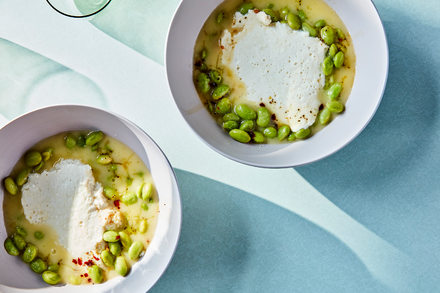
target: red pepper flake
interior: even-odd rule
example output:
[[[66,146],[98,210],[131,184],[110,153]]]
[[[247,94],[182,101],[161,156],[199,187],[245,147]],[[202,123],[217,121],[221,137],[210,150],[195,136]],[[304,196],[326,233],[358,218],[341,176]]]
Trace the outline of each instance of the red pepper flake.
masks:
[[[121,239],[120,238],[120,235],[118,235],[114,238],[117,240]]]
[[[84,264],[90,267],[90,266],[94,265],[93,261],[91,260],[89,260],[84,263]]]
[[[95,256],[92,257],[97,261],[101,260]]]
[[[115,208],[116,206],[119,210],[120,208],[120,201],[119,200],[115,200],[114,202]]]
[[[78,257],[78,264],[81,265],[83,264],[82,258]]]
[[[87,282],[88,280],[89,284],[91,282],[91,278],[88,278]]]
[[[71,261],[75,264],[77,264],[77,260],[75,259],[74,259]]]
[[[259,13],[260,11],[258,9],[254,9],[254,13]]]
[[[221,46],[221,49],[225,49],[225,47],[223,46]]]
[[[84,276],[87,277],[88,277],[88,273],[85,273]]]
[[[80,277],[84,277],[84,275],[80,275]]]

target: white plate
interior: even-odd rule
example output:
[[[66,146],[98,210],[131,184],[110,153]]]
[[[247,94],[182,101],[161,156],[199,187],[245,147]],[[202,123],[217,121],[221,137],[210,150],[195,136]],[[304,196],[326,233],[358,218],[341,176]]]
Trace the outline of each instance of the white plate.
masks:
[[[165,64],[168,81],[171,92],[178,109],[189,126],[203,142],[216,151],[229,158],[242,163],[259,167],[274,168],[292,167],[311,163],[326,157],[341,149],[355,138],[367,125],[377,110],[384,92],[388,74],[388,47],[385,32],[377,11],[370,0],[325,0],[336,12],[344,22],[352,38],[356,56],[356,73],[352,91],[346,105],[346,111],[330,123],[326,128],[307,140],[288,144],[273,145],[241,144],[231,139],[228,134],[219,127],[203,106],[194,87],[192,78],[193,60],[193,51],[196,39],[201,28],[210,14],[223,1],[219,0],[183,0],[177,10],[170,26],[167,40],[165,56]]]
[[[181,227],[181,201],[176,178],[172,168],[164,154],[151,138],[137,126],[121,116],[99,109],[86,106],[72,105],[63,105],[44,108],[26,114],[12,121],[0,129],[0,179],[7,177],[18,160],[30,147],[42,139],[64,131],[87,129],[99,129],[108,135],[116,138],[124,143],[139,155],[150,171],[156,186],[159,198],[159,206],[160,212],[155,235],[143,258],[133,266],[129,275],[125,277],[118,277],[98,285],[80,287],[71,285],[51,287],[42,280],[41,276],[32,272],[30,268],[17,257],[9,256],[4,249],[0,249],[0,292],[78,292],[79,290],[83,293],[92,292],[146,292],[156,283],[166,269],[171,260],[177,245]],[[3,243],[7,236],[4,224],[3,209],[0,209],[0,238]],[[0,198],[3,203],[3,188],[0,188]]]

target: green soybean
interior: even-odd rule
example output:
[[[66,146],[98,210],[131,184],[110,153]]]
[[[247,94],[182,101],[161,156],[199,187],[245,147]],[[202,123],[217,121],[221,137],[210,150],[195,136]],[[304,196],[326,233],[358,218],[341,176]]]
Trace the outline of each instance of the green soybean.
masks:
[[[321,30],[321,37],[326,44],[330,46],[330,45],[334,43],[334,30],[329,26],[324,26]]]
[[[121,256],[120,256],[116,258],[115,265],[115,270],[119,275],[124,276],[127,274],[128,268],[125,259]]]
[[[295,137],[299,139],[303,139],[307,137],[311,134],[311,130],[308,128],[306,129],[300,129],[299,131],[295,132]]]
[[[242,130],[238,129],[234,129],[230,131],[229,134],[233,139],[242,143],[246,143],[250,141],[251,139],[251,138],[248,133]]]
[[[215,70],[210,70],[209,73],[209,78],[214,82],[218,84],[222,81],[222,77],[219,71]]]
[[[55,285],[57,284],[61,281],[61,277],[58,274],[58,273],[50,271],[44,271],[42,275],[43,280],[47,283],[51,285]]]
[[[254,121],[252,120],[243,120],[241,123],[240,128],[238,129],[248,132],[254,129]]]
[[[93,146],[100,142],[102,139],[104,135],[103,134],[101,131],[93,131],[89,133],[88,133],[86,137],[86,145],[89,146]]]
[[[200,68],[199,68],[201,72],[205,72],[204,73],[208,72],[208,66],[204,63],[203,62],[200,66]]]
[[[141,207],[144,211],[148,211],[149,210],[148,205],[149,204],[143,203],[142,202]]]
[[[70,149],[71,149],[76,146],[77,142],[76,138],[73,135],[69,134],[65,137],[65,146]]]
[[[256,143],[264,143],[265,141],[265,135],[264,137],[263,133],[256,131],[254,131],[250,134],[252,134],[252,140]]]
[[[300,21],[305,22],[306,19],[308,18],[306,14],[303,10],[299,10],[298,13],[298,17],[302,20]]]
[[[278,17],[277,16],[273,10],[269,8],[261,10],[268,15],[270,16],[272,22],[276,22],[278,21]]]
[[[263,132],[264,136],[266,136],[268,138],[275,138],[277,135],[277,130],[273,127],[269,127],[265,128]]]
[[[341,102],[333,100],[331,101],[329,101],[326,105],[330,112],[335,113],[339,113],[343,111],[344,110],[344,106]]]
[[[338,28],[336,28],[335,31],[337,37],[339,41],[345,40],[346,37],[345,36],[342,30]]]
[[[248,10],[252,10],[254,7],[252,3],[244,3],[244,4],[240,6],[238,10],[241,14],[245,15],[248,11]]]
[[[107,250],[103,250],[100,255],[101,259],[106,266],[108,267],[112,267],[114,265],[114,261],[113,257],[109,251]]]
[[[231,103],[229,99],[227,98],[223,98],[216,104],[215,108],[215,112],[221,114],[225,114],[230,111],[231,107]]]
[[[33,167],[38,165],[42,160],[42,156],[39,152],[35,151],[31,151],[27,153],[25,157],[25,162],[28,167]]]
[[[217,100],[223,97],[229,93],[229,86],[225,84],[223,84],[214,89],[213,93],[212,94],[212,98],[215,100]]]
[[[76,144],[80,147],[85,147],[86,143],[86,139],[85,135],[80,135],[77,140]]]
[[[260,107],[258,110],[257,114],[257,118],[256,122],[258,126],[263,127],[265,127],[269,125],[271,118],[271,114],[268,109],[264,107]]]
[[[33,170],[36,171],[40,170],[44,165],[43,161],[41,161],[36,167],[35,166]]]
[[[128,256],[133,260],[138,258],[143,249],[144,248],[142,243],[139,241],[135,241],[130,247],[128,251]]]
[[[149,183],[146,183],[143,189],[142,194],[142,199],[145,200],[146,200],[152,197],[154,187],[153,187],[152,183],[148,182]]]
[[[345,53],[347,52],[347,48],[343,45],[339,43],[336,44],[336,45],[339,50]]]
[[[19,249],[16,247],[12,239],[11,238],[7,238],[4,243],[4,247],[7,253],[11,255],[18,256],[20,253]]]
[[[23,250],[26,246],[26,243],[24,239],[19,235],[16,234],[12,236],[12,239],[15,245],[19,250]]]
[[[344,53],[340,51],[341,52],[338,52],[335,56],[333,60],[334,64],[335,67],[339,69],[340,68],[342,67],[345,59],[345,57]]]
[[[140,222],[139,227],[139,231],[142,235],[143,234],[148,230],[149,226],[149,225],[146,219],[142,219]]]
[[[328,58],[325,58],[322,64],[322,68],[323,72],[326,76],[330,75],[333,71],[333,61],[331,57],[326,57]]]
[[[224,17],[224,13],[222,12],[220,12],[217,16],[216,20],[217,24],[219,24],[223,21]]]
[[[252,120],[256,119],[257,114],[256,113],[253,109],[248,106],[244,104],[240,104],[235,107],[235,111],[238,116],[245,120]]]
[[[99,144],[97,143],[93,145],[92,144],[91,149],[93,151],[97,151],[99,147]]]
[[[47,269],[48,270],[54,272],[58,272],[60,268],[60,265],[58,264],[50,264]]]
[[[101,283],[103,279],[103,274],[102,269],[98,266],[96,265],[94,265],[90,267],[89,266],[88,271],[89,275],[91,278],[95,283]]]
[[[302,29],[303,31],[308,32],[311,37],[316,37],[317,35],[317,31],[313,27],[308,24],[304,22],[303,24],[302,22]]]
[[[103,191],[105,196],[109,199],[112,200],[114,200],[116,197],[116,189],[112,187],[105,187]]]
[[[120,240],[122,244],[125,248],[129,248],[131,245],[132,241],[129,235],[126,233],[122,231],[120,233],[119,231],[120,239]]]
[[[23,237],[25,237],[27,235],[27,231],[22,227],[18,226],[16,226],[16,230],[17,234]]]
[[[120,237],[118,232],[109,230],[103,233],[103,239],[104,241],[112,243],[112,242],[116,242],[118,241]]]
[[[208,52],[206,48],[203,48],[201,52],[200,53],[200,58],[203,60],[205,60],[208,55]]]
[[[111,163],[112,161],[112,157],[106,154],[102,155],[99,155],[96,159],[97,163],[101,164],[102,165],[106,165]]]
[[[319,122],[323,125],[327,124],[330,120],[331,116],[331,113],[329,109],[328,108],[324,108],[324,109],[320,111],[318,118]]]
[[[278,132],[278,140],[281,141],[287,137],[290,133],[290,131],[291,131],[289,126],[287,125],[283,125],[279,127]]]
[[[294,30],[299,30],[301,27],[301,22],[299,18],[296,14],[290,13],[289,12],[286,18],[287,22],[287,24]]]
[[[110,242],[112,243],[108,243],[109,247],[109,251],[115,256],[117,256],[121,253],[122,249],[121,244],[118,242]]]
[[[234,113],[228,113],[223,116],[223,121],[225,122],[229,121],[233,121],[237,122],[240,121],[240,117]]]
[[[24,185],[26,182],[30,173],[31,169],[27,168],[25,168],[17,174],[16,180],[15,180],[17,185],[20,186]]]
[[[330,86],[330,87],[327,91],[327,96],[332,100],[336,100],[339,96],[342,90],[342,85],[339,83],[335,83]]]
[[[40,258],[37,258],[31,262],[30,265],[32,270],[36,273],[43,273],[47,268],[47,266],[45,262]]]
[[[323,19],[319,20],[315,23],[315,28],[319,29],[325,26],[326,25],[326,21]]]
[[[24,262],[28,263],[35,259],[36,256],[38,251],[36,247],[35,246],[31,244],[27,244],[23,253],[23,254],[22,258]]]
[[[283,20],[286,20],[287,16],[290,11],[290,10],[287,6],[283,8],[282,8],[279,13],[280,14],[280,18]]]
[[[237,122],[233,121],[228,121],[224,122],[222,126],[223,126],[223,129],[227,131],[231,131],[233,129],[238,129],[240,127]]]
[[[338,51],[338,49],[336,45],[334,44],[332,44],[329,49],[329,55],[332,59],[335,56]]]
[[[269,9],[273,9],[274,8],[274,4],[272,3],[271,2],[268,6]]]
[[[79,276],[75,275],[71,275],[70,274],[69,279],[70,284],[75,285],[80,285],[82,283],[82,279]]]
[[[287,138],[288,141],[291,142],[295,140],[296,138],[295,133],[293,132],[291,132]]]
[[[4,185],[6,190],[12,195],[16,195],[18,191],[18,187],[13,178],[9,177],[7,177],[4,181]]]
[[[121,198],[121,200],[126,206],[131,205],[137,202],[138,199],[136,193],[132,192],[128,191],[130,192],[126,192]]]
[[[53,149],[49,147],[50,148],[45,149],[42,153],[43,160],[46,161],[50,159],[53,154]]]

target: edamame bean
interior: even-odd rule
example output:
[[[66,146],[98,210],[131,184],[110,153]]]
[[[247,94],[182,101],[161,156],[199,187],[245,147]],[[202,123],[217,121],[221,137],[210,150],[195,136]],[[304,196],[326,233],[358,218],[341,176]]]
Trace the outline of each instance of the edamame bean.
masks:
[[[329,49],[329,55],[332,59],[335,56],[338,51],[337,46],[334,44],[332,44]]]
[[[7,253],[14,256],[18,256],[20,253],[19,249],[16,247],[12,239],[11,238],[7,238],[4,243],[4,246]]]
[[[329,26],[324,26],[321,30],[321,37],[326,44],[330,46],[330,45],[334,43],[334,30]]]
[[[18,187],[15,182],[11,177],[7,177],[4,181],[5,189],[12,195],[16,195],[18,191]]]
[[[290,131],[291,131],[289,126],[287,125],[283,125],[279,127],[278,132],[278,140],[281,141],[287,137],[290,133]]]
[[[225,84],[223,84],[214,89],[214,90],[212,94],[212,98],[215,100],[217,100],[223,97],[229,93],[229,86]]]
[[[240,121],[240,117],[234,113],[228,113],[223,116],[223,121],[225,122],[229,121],[233,121],[237,122]]]
[[[53,154],[53,149],[49,147],[50,148],[45,149],[42,154],[43,160],[46,161],[50,159]]]
[[[322,68],[323,72],[326,76],[330,75],[333,71],[333,61],[331,57],[326,57],[328,58],[325,58],[322,64]]]
[[[296,138],[295,133],[293,132],[291,132],[287,138],[288,141],[291,142],[295,140]]]
[[[344,110],[344,106],[341,102],[333,100],[331,101],[329,101],[326,105],[330,112],[335,113],[339,113],[343,111]]]
[[[222,126],[224,130],[229,131],[234,130],[232,129],[237,129],[239,128],[239,124],[237,122],[233,121],[226,121],[228,122],[224,122]]]
[[[330,87],[327,91],[327,96],[332,100],[336,100],[339,96],[342,90],[342,85],[339,83],[335,83],[330,86]]]
[[[274,8],[274,4],[270,3],[268,6],[269,9],[273,9]]]
[[[287,22],[287,24],[294,30],[299,30],[301,27],[301,22],[299,18],[296,14],[290,13],[289,12],[286,18]]]
[[[60,268],[60,265],[58,264],[50,264],[47,269],[48,270],[54,272],[58,272]]]
[[[77,145],[80,147],[85,147],[86,145],[86,139],[85,135],[82,135],[82,134],[78,137],[77,141]]]
[[[40,170],[44,165],[43,161],[41,161],[36,167],[35,166],[33,170],[36,171]]]
[[[251,139],[251,138],[248,133],[242,130],[238,129],[234,129],[230,131],[229,134],[233,139],[242,143],[246,143],[250,141]]]
[[[298,12],[298,16],[301,20],[302,22],[306,22],[304,21],[308,18],[307,16],[303,10],[299,10]]]
[[[345,40],[345,36],[342,30],[338,28],[336,28],[335,31],[337,38],[340,41]]]
[[[36,247],[35,246],[31,244],[27,244],[23,253],[23,254],[22,258],[24,262],[28,263],[35,259],[36,256],[38,251]]]
[[[82,279],[78,276],[76,275],[71,275],[70,277],[69,275],[69,280],[70,284],[75,285],[80,285],[82,283]]]
[[[329,122],[331,117],[331,113],[328,108],[324,108],[324,109],[320,111],[318,119],[319,119],[320,124],[324,125],[328,123]]]
[[[121,256],[120,256],[116,258],[115,265],[115,270],[119,275],[124,276],[127,274],[128,268],[125,259]]]
[[[103,134],[101,131],[91,131],[93,132],[88,133],[86,137],[86,145],[89,146],[93,146],[99,143],[102,139],[104,135]]]
[[[147,200],[152,196],[153,192],[153,187],[152,183],[148,182],[149,183],[146,183],[143,189],[142,194],[142,198],[143,200]]]
[[[36,273],[43,273],[47,268],[47,266],[45,262],[40,258],[37,258],[31,262],[30,265],[32,270]]]
[[[272,22],[277,22],[278,20],[278,18],[274,11],[271,9],[268,8],[266,9],[261,10],[268,15],[269,16],[270,16]]]
[[[252,3],[244,3],[244,4],[240,6],[238,11],[242,14],[244,15],[247,14],[248,10],[252,10],[254,7]]]
[[[290,11],[290,10],[287,6],[283,8],[280,11],[280,17],[282,20],[286,20],[287,16]]]
[[[120,237],[119,233],[114,231],[108,230],[103,233],[103,240],[111,243],[119,241]]]
[[[51,285],[55,285],[59,283],[61,281],[61,277],[56,273],[51,271],[44,271],[42,275],[43,280],[47,283]]]
[[[260,107],[258,110],[257,120],[256,121],[257,125],[261,127],[265,127],[269,125],[271,118],[271,114],[268,109],[264,107]]]
[[[219,71],[215,70],[210,70],[209,73],[209,78],[214,82],[218,84],[222,81],[222,77]]]
[[[100,255],[101,259],[106,266],[108,267],[112,267],[114,264],[113,256],[111,254],[108,250],[103,250]]]
[[[345,59],[345,57],[344,53],[340,51],[341,52],[338,52],[335,56],[333,60],[334,64],[335,67],[339,69],[340,68],[342,67]]]
[[[112,243],[108,243],[110,252],[115,256],[118,256],[121,252],[122,251],[121,244],[118,242],[110,242]]]
[[[16,226],[16,230],[17,234],[23,237],[25,237],[27,235],[27,231],[23,228],[19,226]]]
[[[16,234],[12,236],[12,239],[15,245],[19,250],[23,250],[26,246],[26,243],[24,239],[19,235]]]
[[[144,211],[148,211],[149,207],[148,209],[148,204],[144,203],[143,204],[142,202],[141,207]]]
[[[199,70],[200,68],[200,71],[205,73],[208,72],[208,68],[209,69],[207,65],[204,63],[201,64]]]
[[[308,128],[306,129],[300,129],[299,131],[295,132],[295,137],[299,139],[303,139],[307,137],[311,134],[311,130]]]
[[[248,106],[244,104],[240,104],[235,107],[235,111],[238,116],[245,120],[252,120],[256,119],[257,114],[256,113],[253,109]]]
[[[106,165],[112,162],[112,157],[109,157],[111,156],[104,154],[106,155],[99,155],[96,159],[97,163],[101,164],[102,165]]]
[[[302,25],[302,30],[306,32],[308,32],[311,37],[316,37],[317,35],[317,31],[311,26],[305,22],[303,22]]]
[[[248,132],[254,129],[254,121],[252,120],[243,120],[241,123],[240,128],[238,129]]]
[[[320,29],[326,25],[326,21],[323,19],[319,20],[315,23],[315,28]]]
[[[268,138],[275,138],[277,135],[277,130],[273,127],[269,127],[265,128],[263,132],[264,136],[266,136]]]
[[[101,283],[103,279],[103,274],[102,269],[98,266],[96,265],[94,265],[90,267],[89,266],[88,271],[89,275],[91,278],[95,283]]]
[[[133,260],[138,258],[144,247],[143,246],[141,242],[137,241],[130,246],[130,247],[128,251],[128,256]]]
[[[116,197],[116,189],[112,187],[105,187],[103,191],[105,196],[109,199],[112,200],[114,200]]]
[[[251,133],[252,139],[255,143],[264,143],[265,141],[265,135],[264,137],[263,133],[256,131],[254,131]]]
[[[31,169],[27,168],[25,168],[17,174],[16,180],[16,184],[19,186],[21,186],[25,184],[28,178],[28,176],[30,173]]]
[[[205,60],[208,54],[208,52],[206,48],[205,48],[200,52],[200,56],[203,62]]]
[[[138,199],[136,193],[132,192],[127,192],[121,197],[121,201],[126,205],[131,205],[137,202]]]
[[[76,140],[74,136],[70,134],[68,134],[65,138],[65,146],[70,149],[71,149],[76,146],[77,141]]]
[[[347,48],[343,45],[341,43],[337,43],[336,45],[338,49],[344,53],[344,55],[347,51]]]
[[[149,226],[149,225],[146,219],[142,219],[140,222],[139,227],[139,231],[142,235],[143,234],[148,230]]]
[[[223,21],[224,17],[224,13],[222,12],[220,12],[217,16],[216,20],[217,24],[219,24]]]
[[[38,165],[42,160],[42,156],[39,152],[35,151],[31,151],[27,153],[25,157],[25,162],[28,167],[33,167]]]
[[[222,98],[216,105],[215,109],[216,113],[223,114],[225,114],[230,111],[231,107],[231,103],[229,99],[227,98]]]
[[[120,233],[119,231],[120,239],[120,240],[122,244],[125,248],[129,248],[131,246],[132,242],[132,241],[129,235],[123,231],[121,231]]]

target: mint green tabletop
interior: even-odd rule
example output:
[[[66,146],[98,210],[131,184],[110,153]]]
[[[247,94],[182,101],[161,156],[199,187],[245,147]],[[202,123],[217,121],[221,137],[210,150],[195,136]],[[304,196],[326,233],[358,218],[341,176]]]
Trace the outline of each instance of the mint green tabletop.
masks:
[[[150,292],[440,292],[440,182],[439,178],[440,154],[440,122],[439,118],[440,78],[439,1],[425,0],[416,1],[374,0],[383,21],[389,42],[390,66],[388,85],[382,102],[373,120],[355,140],[339,152],[321,161],[302,167],[277,170],[260,169],[239,164],[221,156],[202,143],[187,127],[173,102],[167,86],[163,63],[166,33],[173,14],[179,4],[178,0],[113,0],[107,8],[94,17],[86,19],[71,19],[57,13],[43,0],[2,0],[0,4],[0,119],[2,124],[28,111],[53,104],[78,103],[104,108],[125,116],[146,131],[163,150],[174,168],[180,185],[183,207],[183,223],[180,241],[170,266]]]

